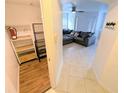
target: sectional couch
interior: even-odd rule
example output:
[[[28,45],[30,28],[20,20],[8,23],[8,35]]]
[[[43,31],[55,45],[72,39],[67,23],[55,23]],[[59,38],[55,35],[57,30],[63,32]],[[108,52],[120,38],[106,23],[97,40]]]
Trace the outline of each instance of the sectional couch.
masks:
[[[87,32],[77,31],[67,30],[63,30],[63,45],[64,45],[74,42],[82,45],[87,47],[95,43],[96,39],[95,34],[91,32]]]

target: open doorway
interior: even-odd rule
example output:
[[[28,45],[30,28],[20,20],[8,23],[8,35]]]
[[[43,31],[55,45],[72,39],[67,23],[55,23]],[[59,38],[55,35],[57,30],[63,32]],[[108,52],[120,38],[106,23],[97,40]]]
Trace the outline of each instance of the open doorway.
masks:
[[[41,1],[37,0],[34,2],[32,0],[30,1],[17,1],[7,0],[6,5],[6,31],[7,35],[6,39],[9,39],[10,43],[8,43],[12,48],[15,55],[15,58],[19,66],[19,93],[42,93],[51,88],[49,75],[48,66],[48,65],[45,40],[44,35],[43,24],[41,16],[40,6],[40,2]]]
[[[97,46],[99,37],[100,37],[101,32],[104,25],[105,15],[107,11],[107,5],[101,4],[103,3],[88,1],[80,1],[75,4],[73,3],[64,3],[63,6],[63,12],[62,10],[63,18],[63,43],[63,67],[60,80],[56,89],[59,91],[65,91],[62,93],[91,93],[93,92],[92,89],[96,92],[94,93],[109,93],[105,90],[104,90],[102,86],[98,83],[96,85],[96,87],[93,86],[92,87],[93,82],[98,82],[96,81],[96,77],[95,74],[92,69],[92,65],[94,61],[96,53]],[[99,86],[99,91],[95,88]],[[104,5],[104,9],[103,7]]]

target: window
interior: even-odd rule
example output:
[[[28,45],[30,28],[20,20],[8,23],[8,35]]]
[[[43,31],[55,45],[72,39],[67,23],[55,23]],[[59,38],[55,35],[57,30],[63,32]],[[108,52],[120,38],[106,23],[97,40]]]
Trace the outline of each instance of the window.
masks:
[[[71,12],[67,12],[69,13],[63,13],[63,29],[67,29],[74,30],[75,22],[75,14]]]

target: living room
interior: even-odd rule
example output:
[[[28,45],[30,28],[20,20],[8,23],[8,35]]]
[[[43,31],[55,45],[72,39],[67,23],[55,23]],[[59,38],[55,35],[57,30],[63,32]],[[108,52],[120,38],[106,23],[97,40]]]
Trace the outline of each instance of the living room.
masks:
[[[98,2],[91,2],[91,0],[89,4],[86,0],[85,3],[83,0],[83,6],[82,3],[77,3],[77,5],[75,5],[72,3],[67,3],[63,4],[63,45],[64,45],[74,42],[87,47],[89,46],[97,43],[100,37],[100,35],[103,30],[104,23],[107,12],[107,8],[108,8],[107,4],[102,3]],[[86,5],[88,6],[85,6]]]

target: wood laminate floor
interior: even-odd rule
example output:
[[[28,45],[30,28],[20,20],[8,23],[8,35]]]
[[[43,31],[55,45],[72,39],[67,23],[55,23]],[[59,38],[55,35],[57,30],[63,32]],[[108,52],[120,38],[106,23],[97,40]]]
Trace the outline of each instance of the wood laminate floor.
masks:
[[[50,81],[49,77],[48,68],[47,60],[48,59],[45,58],[41,59],[41,62],[37,61],[39,60],[34,60],[20,65],[20,78],[19,76],[20,80],[20,93],[43,93],[45,91],[50,88]]]

